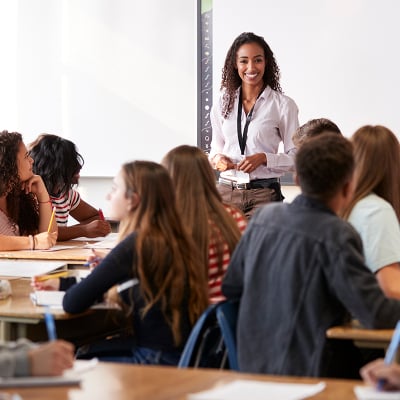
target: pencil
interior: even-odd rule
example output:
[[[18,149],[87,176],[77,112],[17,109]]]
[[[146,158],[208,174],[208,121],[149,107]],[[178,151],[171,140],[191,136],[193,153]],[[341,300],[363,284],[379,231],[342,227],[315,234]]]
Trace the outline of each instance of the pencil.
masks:
[[[60,272],[51,274],[41,275],[36,277],[36,280],[40,282],[41,281],[49,280],[50,279],[62,277],[68,276],[69,272],[70,271],[64,271]]]
[[[55,215],[56,208],[54,206],[52,212],[48,227],[48,233],[50,233],[53,222]]]

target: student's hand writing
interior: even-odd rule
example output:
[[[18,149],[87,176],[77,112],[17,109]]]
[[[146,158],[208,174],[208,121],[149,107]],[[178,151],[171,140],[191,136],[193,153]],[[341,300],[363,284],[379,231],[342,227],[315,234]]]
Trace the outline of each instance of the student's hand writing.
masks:
[[[43,249],[48,249],[55,245],[57,240],[57,232],[49,232],[51,233],[45,232],[44,232],[34,235],[35,247],[35,249],[40,249],[45,250]]]
[[[36,290],[58,291],[60,287],[60,280],[59,278],[55,278],[49,279],[42,281],[40,281],[38,276],[34,276],[36,277],[32,277],[31,284],[32,287]]]
[[[110,224],[106,221],[100,220],[95,220],[85,225],[84,224],[85,233],[84,237],[85,236],[89,238],[97,237],[101,237],[105,236],[111,232],[111,228]]]
[[[50,342],[39,346],[29,351],[28,355],[30,363],[30,371],[32,376],[57,376],[62,375],[63,371],[73,366],[74,354],[74,347],[71,343],[61,340]]]
[[[99,265],[102,260],[106,255],[109,252],[105,250],[98,250],[92,249],[92,255],[87,258],[87,265],[88,263],[91,269],[92,269]]]
[[[218,170],[219,171],[223,172],[230,169],[235,169],[235,165],[232,161],[231,159],[224,155],[220,154],[219,154],[214,157],[213,162],[214,168]]]
[[[365,365],[360,371],[361,376],[365,382],[376,387],[380,380],[384,381],[383,390],[400,390],[400,365],[395,363],[391,364],[385,364],[383,359],[379,359]]]
[[[254,170],[263,164],[266,165],[267,163],[267,158],[265,154],[266,153],[258,153],[253,155],[247,156],[237,165],[237,169],[242,171],[248,173],[254,172]]]

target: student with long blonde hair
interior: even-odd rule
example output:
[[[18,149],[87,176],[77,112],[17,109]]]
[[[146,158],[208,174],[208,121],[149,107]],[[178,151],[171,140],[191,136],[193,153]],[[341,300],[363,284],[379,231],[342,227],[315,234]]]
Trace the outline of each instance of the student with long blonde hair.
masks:
[[[200,259],[208,275],[209,283],[209,294],[211,302],[221,300],[221,282],[229,264],[230,256],[234,250],[247,224],[247,220],[239,209],[233,206],[224,204],[216,186],[215,175],[206,155],[202,150],[193,146],[183,145],[175,148],[168,152],[162,162],[169,172],[175,185],[178,209],[185,226],[189,231],[200,250]]]
[[[98,348],[102,360],[138,363],[174,365],[178,363],[181,351],[193,325],[204,310],[208,304],[206,275],[200,264],[196,247],[190,237],[184,229],[175,204],[175,196],[171,180],[166,169],[157,163],[146,161],[135,161],[123,165],[121,170],[116,177],[108,198],[110,202],[110,216],[114,219],[120,221],[120,242],[100,263],[87,278],[67,290],[63,301],[64,311],[71,313],[80,313],[89,307],[115,285],[124,284],[125,290],[121,286],[120,296],[129,307],[134,335],[124,338],[106,340],[87,349],[89,354],[95,354]],[[125,352],[121,357],[118,349],[120,343]]]
[[[361,236],[367,265],[375,274],[379,284],[387,297],[400,298],[400,229],[399,225],[400,211],[400,147],[399,142],[394,133],[384,126],[368,126],[362,127],[355,132],[351,139],[353,144],[356,164],[355,179],[355,188],[354,195],[344,215],[355,228]]]

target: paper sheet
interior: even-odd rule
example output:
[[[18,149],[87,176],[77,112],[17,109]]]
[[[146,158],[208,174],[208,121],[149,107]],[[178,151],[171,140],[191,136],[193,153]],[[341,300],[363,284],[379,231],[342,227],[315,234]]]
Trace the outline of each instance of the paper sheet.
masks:
[[[237,380],[212,389],[188,395],[188,400],[241,400],[245,399],[258,400],[264,400],[268,398],[276,400],[301,400],[314,395],[324,390],[326,385],[323,381],[316,384],[297,384],[287,383],[265,382],[246,380]]]
[[[66,261],[54,261],[34,260],[12,260],[2,259],[0,262],[0,276],[8,276],[23,277],[30,278],[37,275],[42,275],[58,269],[66,265]]]
[[[400,400],[400,391],[378,391],[377,389],[370,386],[355,386],[354,391],[358,400]]]

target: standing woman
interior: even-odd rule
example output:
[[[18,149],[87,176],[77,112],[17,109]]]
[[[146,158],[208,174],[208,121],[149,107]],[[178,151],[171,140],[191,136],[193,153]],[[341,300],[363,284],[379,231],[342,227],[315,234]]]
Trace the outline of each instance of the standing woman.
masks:
[[[246,219],[240,210],[235,207],[223,203],[216,187],[214,173],[204,152],[196,147],[183,145],[173,149],[167,153],[163,160],[163,164],[169,172],[175,185],[178,209],[185,226],[189,231],[200,251],[199,256],[208,276],[210,301],[215,302],[222,299],[221,284],[229,263],[230,258],[247,224]]]
[[[282,90],[279,82],[280,72],[272,51],[263,38],[247,31],[237,37],[228,51],[223,69],[221,86],[222,94],[219,102],[213,106],[211,113],[212,137],[210,160],[215,169],[221,172],[218,187],[224,201],[238,206],[249,218],[259,206],[270,201],[283,201],[279,178],[285,173],[294,169],[295,146],[292,141],[292,136],[298,127],[298,107],[292,99],[282,94]],[[284,153],[278,153],[278,145],[283,141]]]
[[[83,236],[86,237],[101,237],[106,235],[111,232],[110,224],[100,215],[98,210],[83,200],[78,192],[74,187],[79,181],[81,169],[84,163],[83,157],[78,152],[74,143],[66,139],[56,135],[48,134],[42,134],[34,142],[29,145],[30,155],[34,160],[33,170],[42,177],[50,194],[50,198],[54,207],[56,207],[56,218],[58,226],[58,240],[63,241]],[[70,214],[79,224],[68,225],[68,218]]]
[[[53,246],[57,239],[57,227],[54,220],[49,228],[49,224],[51,220],[52,208],[48,192],[41,177],[33,174],[32,169],[33,162],[23,142],[21,134],[4,130],[0,134],[0,251],[31,249],[47,249]]]
[[[359,233],[362,239],[366,265],[374,272],[380,286],[387,297],[400,299],[400,187],[399,183],[400,171],[400,144],[394,133],[384,126],[363,126],[355,132],[351,139],[353,144],[356,164],[355,177],[355,189],[353,197],[344,215]]]
[[[114,180],[112,190],[109,196],[111,217],[120,222],[120,242],[100,263],[87,278],[67,290],[63,300],[64,310],[69,313],[79,313],[88,308],[106,293],[112,286],[121,284],[119,293],[123,301],[128,305],[134,336],[110,339],[89,346],[87,352],[92,355],[103,354],[98,357],[105,361],[117,361],[135,363],[176,365],[192,327],[208,304],[206,275],[199,261],[196,247],[184,228],[176,208],[174,189],[171,180],[165,168],[158,164],[146,161],[136,161],[123,165],[121,170]]]

